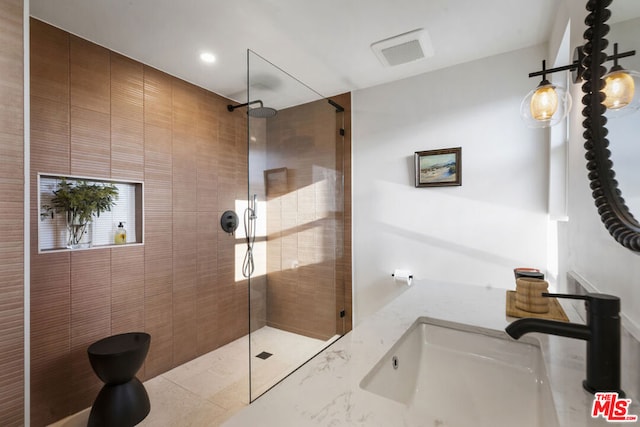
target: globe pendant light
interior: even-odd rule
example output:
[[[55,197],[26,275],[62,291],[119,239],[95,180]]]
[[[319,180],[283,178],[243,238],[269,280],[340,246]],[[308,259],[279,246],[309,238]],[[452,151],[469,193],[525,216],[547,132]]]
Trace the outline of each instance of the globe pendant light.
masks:
[[[614,42],[614,54],[613,56],[614,64],[609,73],[603,77],[605,84],[602,92],[606,95],[603,104],[607,107],[606,116],[610,118],[619,117],[635,112],[640,107],[640,96],[635,96],[635,90],[636,84],[640,84],[640,75],[635,71],[626,70],[618,64],[618,58],[625,54],[618,54],[618,44]]]
[[[556,112],[558,108],[558,95],[556,92],[556,87],[546,80],[543,80],[533,94],[530,103],[531,116],[536,120],[541,121],[550,120],[551,118]]]
[[[546,61],[542,60],[542,71],[533,74],[538,75],[542,75],[542,80],[536,89],[532,90],[522,101],[520,109],[520,114],[522,119],[528,127],[535,128],[543,128],[553,126],[557,124],[565,118],[571,106],[571,98],[568,92],[562,88],[551,83],[546,78]]]
[[[628,106],[633,100],[635,92],[635,86],[634,81],[630,74],[621,67],[617,66],[617,70],[612,69],[612,71],[605,76],[605,86],[603,90],[606,97],[603,104],[609,109],[617,110]]]

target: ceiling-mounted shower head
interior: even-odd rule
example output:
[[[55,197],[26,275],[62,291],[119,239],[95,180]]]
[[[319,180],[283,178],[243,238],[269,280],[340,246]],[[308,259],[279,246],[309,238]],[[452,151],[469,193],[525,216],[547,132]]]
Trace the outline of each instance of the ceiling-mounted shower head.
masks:
[[[256,108],[249,108],[248,113],[249,116],[256,118],[268,118],[275,117],[277,114],[277,110],[273,108],[269,107],[258,107]]]
[[[273,108],[263,106],[263,102],[261,100],[258,100],[247,103],[245,103],[233,106],[232,104],[227,106],[228,111],[233,112],[237,108],[244,107],[248,107],[253,104],[260,103],[259,107],[252,108],[248,108],[247,114],[252,117],[257,118],[268,118],[273,117],[277,115],[277,110]]]

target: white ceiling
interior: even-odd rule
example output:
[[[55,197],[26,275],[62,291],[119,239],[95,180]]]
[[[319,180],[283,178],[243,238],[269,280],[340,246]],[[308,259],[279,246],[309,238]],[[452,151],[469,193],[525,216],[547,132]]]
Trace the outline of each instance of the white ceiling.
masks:
[[[368,87],[473,60],[546,42],[559,0],[239,0],[30,0],[31,15],[86,39],[224,96],[243,102],[246,96],[247,48],[252,50],[326,96]],[[394,67],[383,66],[370,48],[371,43],[420,28],[427,30],[433,45],[435,56]],[[212,52],[218,60],[212,64],[202,64],[198,55],[204,51]]]

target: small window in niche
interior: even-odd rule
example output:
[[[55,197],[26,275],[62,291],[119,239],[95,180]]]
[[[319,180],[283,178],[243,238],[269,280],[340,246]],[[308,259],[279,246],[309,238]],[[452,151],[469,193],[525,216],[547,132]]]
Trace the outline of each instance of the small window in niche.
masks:
[[[130,181],[115,181],[74,176],[57,176],[45,174],[38,174],[38,205],[40,210],[38,225],[38,248],[39,252],[75,249],[83,249],[116,246],[116,232],[124,230],[125,236],[119,239],[120,243],[127,245],[143,243],[143,183]],[[56,212],[52,202],[56,190],[60,188],[60,183],[64,180],[72,186],[82,183],[89,185],[113,185],[117,190],[117,197],[109,210],[101,212],[99,216],[94,216],[90,224],[77,233],[82,236],[77,245],[70,245],[69,240],[70,228],[67,223],[67,215],[63,212]],[[117,227],[122,224],[121,228]]]

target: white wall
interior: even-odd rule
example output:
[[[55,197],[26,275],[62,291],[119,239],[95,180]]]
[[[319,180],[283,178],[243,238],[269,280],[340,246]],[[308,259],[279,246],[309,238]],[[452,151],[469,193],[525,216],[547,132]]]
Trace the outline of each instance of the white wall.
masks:
[[[411,269],[416,278],[428,278],[507,288],[514,287],[512,268],[519,266],[546,267],[548,146],[545,130],[526,128],[518,116],[521,99],[539,82],[528,78],[528,73],[539,68],[547,50],[542,46],[537,46],[362,90],[353,93],[354,316],[356,322],[379,308],[405,289],[392,281],[391,274],[395,268]],[[462,187],[414,188],[414,151],[462,146]]]
[[[567,253],[566,264],[567,270],[576,272],[592,285],[594,290],[619,296],[622,300],[623,322],[636,336],[640,338],[640,254],[631,251],[618,244],[608,233],[600,220],[589,188],[581,123],[582,118],[580,112],[583,106],[578,102],[572,112],[572,121],[569,156],[569,220],[563,231],[565,237],[561,242],[561,253]],[[620,32],[620,24],[613,25],[609,36],[610,46],[607,51],[611,55],[614,41],[619,41],[621,51],[640,49],[640,26],[636,20],[634,25],[627,25],[624,34]],[[633,58],[621,60],[621,65],[632,68],[631,63],[639,64],[637,56]],[[585,14],[584,6],[572,1],[575,14]],[[581,37],[584,27],[576,28],[574,40],[581,44]],[[636,168],[633,177],[637,186],[640,182],[640,169]],[[575,86],[574,97],[581,98],[580,86]],[[611,140],[611,147],[614,151],[616,141]],[[628,33],[631,28],[636,29],[634,34]],[[635,116],[640,120],[640,113],[636,112]],[[635,212],[636,218],[640,217],[640,212]],[[615,17],[615,0],[613,5]],[[624,196],[625,188],[621,186]],[[612,120],[609,125],[614,125]]]
[[[392,281],[390,275],[395,268],[411,269],[416,277],[460,281],[484,286],[513,287],[511,268],[518,265],[544,268],[555,261],[547,259],[547,184],[554,190],[554,182],[548,182],[548,144],[546,131],[525,129],[518,116],[519,102],[537,82],[527,78],[528,72],[539,69],[541,59],[550,56],[542,45],[359,91],[353,93],[354,316],[356,323],[405,290]],[[562,291],[565,271],[574,271],[591,284],[594,290],[619,295],[622,299],[623,321],[636,335],[640,335],[640,255],[626,249],[612,239],[600,221],[588,186],[580,100],[582,96],[580,85],[572,85],[574,105],[570,115],[568,159],[567,222],[558,222],[559,285]],[[463,187],[414,188],[413,151],[462,146]],[[561,3],[550,46],[555,50],[567,19],[571,19],[571,50],[584,42],[585,0],[566,0]],[[627,42],[614,25],[610,38],[623,43],[621,50],[638,49],[637,43]],[[640,35],[632,35],[632,41],[640,40]]]

